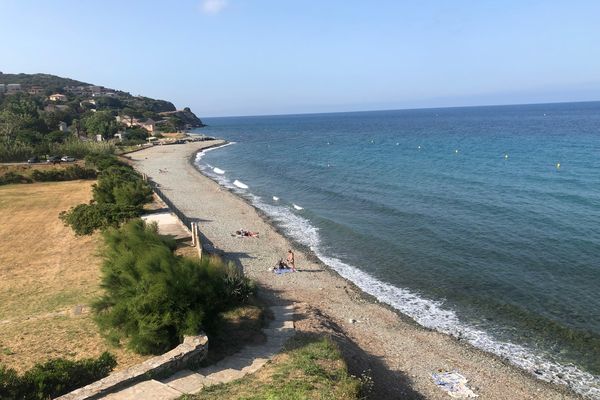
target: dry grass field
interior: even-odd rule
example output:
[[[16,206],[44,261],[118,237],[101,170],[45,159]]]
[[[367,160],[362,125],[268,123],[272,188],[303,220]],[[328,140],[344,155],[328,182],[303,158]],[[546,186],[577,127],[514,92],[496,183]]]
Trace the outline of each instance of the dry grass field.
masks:
[[[54,357],[81,358],[96,356],[107,350],[116,355],[119,362],[118,369],[140,362],[143,358],[122,349],[111,348],[100,336],[89,311],[89,303],[99,292],[99,271],[100,259],[98,255],[99,235],[77,237],[57,218],[60,212],[80,203],[88,202],[91,196],[91,181],[71,181],[0,186],[0,364],[23,371],[37,363]]]

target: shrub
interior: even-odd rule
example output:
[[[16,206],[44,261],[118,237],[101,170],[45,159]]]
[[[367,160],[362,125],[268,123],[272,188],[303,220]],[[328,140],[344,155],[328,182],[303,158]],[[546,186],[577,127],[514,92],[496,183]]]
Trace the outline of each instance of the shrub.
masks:
[[[80,204],[67,211],[60,213],[59,217],[65,225],[70,226],[77,235],[87,235],[91,234],[98,229],[105,229],[109,227],[115,227],[123,222],[136,217],[140,216],[140,209],[137,207],[125,207],[112,204]]]
[[[4,174],[6,175],[0,176],[0,185],[12,184],[23,183],[31,183],[32,181],[31,179],[25,176],[19,174],[13,171],[11,171]]]
[[[18,375],[14,370],[0,366],[0,398],[4,400],[23,399],[44,399],[57,397],[107,376],[117,364],[114,356],[106,352],[96,359],[91,358],[78,361],[73,361],[59,358],[48,361],[42,364],[38,364],[22,375]]]
[[[78,158],[83,158],[88,155],[93,154],[114,154],[115,147],[112,143],[102,142],[82,141],[78,139],[72,138],[62,143],[53,143],[45,141],[38,144],[27,144],[16,141],[4,141],[0,142],[0,162],[24,161],[35,155],[53,154],[64,155],[69,155]]]
[[[93,196],[95,201],[100,204],[109,203],[118,204],[124,206],[129,206],[140,207],[144,204],[152,200],[152,190],[148,184],[143,180],[139,174],[129,166],[122,165],[120,166],[111,166],[107,168],[100,173],[98,181],[93,188]]]
[[[123,165],[114,155],[110,154],[90,154],[85,157],[85,164],[87,168],[94,168],[99,171],[102,171],[112,166],[118,166]]]
[[[86,166],[93,166],[99,169],[98,182],[93,185],[93,202],[89,204],[81,204],[70,209],[59,216],[66,225],[71,226],[77,235],[85,235],[93,233],[96,229],[105,229],[109,227],[116,227],[127,220],[140,216],[144,204],[152,200],[152,189],[133,168],[120,162],[112,155],[96,155],[86,157]],[[81,168],[80,173],[91,170]]]
[[[119,229],[108,229],[104,234],[106,247],[104,253],[105,257],[102,267],[102,283],[105,293],[94,305],[96,319],[103,333],[114,343],[120,343],[126,340],[128,345],[133,351],[143,354],[155,354],[165,352],[180,343],[184,335],[197,335],[207,321],[226,309],[243,301],[252,288],[247,279],[231,272],[232,268],[217,258],[206,257],[201,260],[180,257],[173,254],[174,242],[159,235],[156,225],[146,225],[142,220],[132,220]]]
[[[31,176],[34,181],[42,182],[53,181],[64,181],[80,179],[96,179],[96,171],[92,169],[83,168],[78,165],[71,165],[64,169],[38,170],[34,170]]]

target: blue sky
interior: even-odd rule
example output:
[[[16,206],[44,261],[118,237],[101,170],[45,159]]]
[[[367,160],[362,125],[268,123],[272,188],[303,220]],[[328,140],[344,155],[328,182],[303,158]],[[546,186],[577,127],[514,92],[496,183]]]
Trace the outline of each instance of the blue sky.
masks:
[[[65,1],[0,0],[1,72],[45,72],[172,101],[179,107],[190,106],[200,116],[245,115],[294,113],[589,100],[600,100],[600,1],[504,0],[443,1],[231,0],[127,1]]]

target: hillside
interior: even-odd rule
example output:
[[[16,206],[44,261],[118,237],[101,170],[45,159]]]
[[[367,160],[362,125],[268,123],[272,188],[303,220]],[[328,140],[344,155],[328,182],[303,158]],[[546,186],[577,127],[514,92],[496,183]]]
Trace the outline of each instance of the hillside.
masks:
[[[41,86],[45,88],[63,88],[67,86],[90,86],[91,84],[71,79],[48,74],[39,73],[33,74],[27,74],[21,73],[17,74],[3,73],[0,72],[0,84],[20,84],[24,86],[24,90],[28,89],[32,86]]]
[[[74,139],[110,141],[126,145],[145,143],[150,135],[159,137],[163,133],[185,132],[190,129],[204,126],[201,120],[187,107],[178,111],[172,102],[143,96],[134,96],[127,92],[48,74],[0,74],[0,161],[21,160],[33,155],[46,154],[51,151],[52,144],[65,142]]]

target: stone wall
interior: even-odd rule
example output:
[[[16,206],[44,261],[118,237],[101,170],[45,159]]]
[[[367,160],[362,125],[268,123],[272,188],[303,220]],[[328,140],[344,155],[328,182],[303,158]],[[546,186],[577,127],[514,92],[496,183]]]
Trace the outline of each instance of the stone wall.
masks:
[[[208,351],[208,339],[205,335],[185,337],[183,343],[178,346],[174,349],[160,356],[154,357],[142,363],[124,370],[112,374],[105,378],[81,388],[75,390],[56,399],[58,400],[88,400],[97,399],[107,394],[123,388],[140,381],[157,378],[163,378],[168,376],[179,370],[196,366],[205,358]]]

